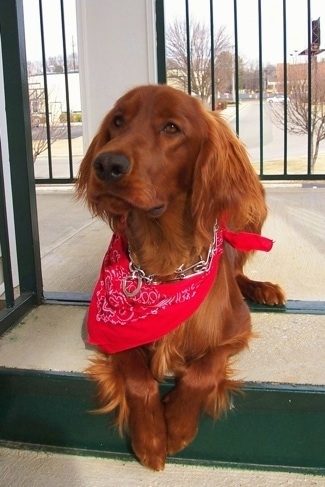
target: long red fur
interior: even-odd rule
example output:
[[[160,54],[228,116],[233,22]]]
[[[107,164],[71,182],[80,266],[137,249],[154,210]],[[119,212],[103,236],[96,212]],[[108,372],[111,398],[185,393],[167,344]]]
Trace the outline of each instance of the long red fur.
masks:
[[[267,214],[263,188],[250,163],[244,146],[218,113],[210,113],[195,99],[167,85],[140,86],[124,95],[106,115],[81,164],[77,184],[78,196],[85,199],[93,213],[107,221],[115,233],[126,235],[134,258],[146,273],[164,277],[172,274],[180,264],[191,265],[201,256],[206,256],[216,221],[226,220],[230,229],[260,233]],[[216,418],[229,407],[231,393],[241,384],[233,379],[232,357],[246,347],[252,335],[250,315],[242,295],[269,304],[283,304],[285,297],[280,287],[274,284],[253,281],[243,274],[243,267],[249,255],[237,252],[225,245],[217,276],[210,292],[198,310],[184,323],[155,343],[112,355],[98,354],[86,372],[97,382],[102,413],[115,411],[117,424],[121,432],[126,429],[130,436],[134,452],[143,464],[155,470],[163,470],[167,454],[172,454],[184,448],[196,436],[199,414],[204,411]],[[94,161],[99,154],[119,153],[130,161],[130,171],[114,183],[99,178],[94,168]],[[169,372],[175,376],[175,387],[161,402],[157,385]],[[164,204],[164,212],[158,217],[153,216],[152,209]]]

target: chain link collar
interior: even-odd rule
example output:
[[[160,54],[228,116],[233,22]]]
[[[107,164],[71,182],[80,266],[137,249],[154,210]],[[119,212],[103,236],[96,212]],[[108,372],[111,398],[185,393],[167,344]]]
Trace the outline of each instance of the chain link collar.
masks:
[[[141,289],[143,283],[156,285],[161,283],[157,279],[157,275],[154,274],[148,275],[142,270],[140,266],[133,261],[130,250],[128,250],[128,254],[130,262],[129,265],[130,274],[122,280],[122,289],[125,296],[131,298],[137,296]],[[171,282],[186,279],[196,275],[201,274],[210,270],[212,259],[217,249],[217,233],[218,227],[216,223],[214,230],[213,240],[209,247],[207,256],[205,261],[200,255],[200,260],[197,262],[185,268],[183,263],[174,271],[173,276],[163,281],[166,282]],[[136,287],[131,291],[128,290],[130,284],[134,284],[136,280]]]

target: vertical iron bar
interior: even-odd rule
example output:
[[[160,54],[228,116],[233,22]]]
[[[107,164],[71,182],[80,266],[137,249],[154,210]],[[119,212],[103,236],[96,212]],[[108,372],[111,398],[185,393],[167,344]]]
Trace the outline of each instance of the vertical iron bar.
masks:
[[[214,45],[215,41],[214,40],[214,21],[213,4],[213,0],[210,0],[210,24],[211,46],[211,109],[215,111],[215,64],[214,55],[215,57]]]
[[[5,96],[10,166],[15,229],[20,292],[32,294],[34,302],[40,303],[42,299],[42,281],[37,212],[31,130],[28,90],[27,66],[25,44],[23,12],[23,0],[17,0],[10,2],[0,2],[0,12],[3,68]],[[5,22],[1,21],[5,18]]]
[[[69,89],[68,71],[67,54],[66,43],[65,28],[64,5],[64,1],[60,0],[61,16],[62,37],[63,49],[64,74],[65,84],[65,92],[67,115],[67,129],[68,145],[69,167],[69,174],[71,179],[73,179],[73,162],[72,149],[71,126],[70,104]]]
[[[50,120],[49,115],[49,101],[47,79],[47,71],[46,62],[45,45],[44,24],[42,0],[39,0],[39,6],[40,28],[41,37],[42,57],[43,70],[44,90],[45,101],[46,121],[47,142],[48,156],[49,178],[52,179],[53,177],[52,159],[51,142]]]
[[[9,240],[8,225],[7,213],[6,208],[6,201],[4,180],[3,171],[3,162],[2,158],[1,139],[0,141],[0,241],[2,260],[2,267],[4,282],[5,290],[6,306],[9,308],[14,306],[14,294],[12,274],[11,261]]]
[[[239,134],[239,62],[238,39],[238,27],[237,4],[237,0],[234,0],[234,34],[235,54],[234,52],[235,58],[235,92],[236,114],[236,132],[238,136]]]
[[[307,0],[307,11],[308,33],[308,72],[307,76],[308,80],[308,120],[307,125],[308,125],[307,154],[308,154],[307,161],[307,174],[310,175],[312,171],[312,162],[313,138],[311,133],[312,129],[312,67],[312,62],[313,58],[311,50],[311,9],[310,0]]]
[[[166,62],[165,36],[165,27],[164,4],[164,0],[156,0],[156,22],[157,56],[157,68],[158,72],[157,75],[158,83],[164,84],[167,82],[166,73],[167,75]]]
[[[263,128],[264,130],[263,123],[263,69],[262,46],[262,13],[261,0],[258,0],[258,26],[259,48],[259,85],[260,97],[259,101],[260,115],[260,175],[263,175],[264,169],[264,163],[263,140]]]
[[[288,81],[287,74],[287,38],[286,25],[287,21],[286,8],[286,0],[283,0],[283,60],[284,70],[283,74],[284,78],[283,80],[284,84],[284,161],[283,174],[287,176],[288,164],[288,128],[287,95],[287,85]]]
[[[191,86],[191,49],[190,28],[189,8],[189,4],[188,0],[185,0],[186,12],[186,22],[187,42],[187,74],[188,90],[188,94],[191,94],[192,89]]]

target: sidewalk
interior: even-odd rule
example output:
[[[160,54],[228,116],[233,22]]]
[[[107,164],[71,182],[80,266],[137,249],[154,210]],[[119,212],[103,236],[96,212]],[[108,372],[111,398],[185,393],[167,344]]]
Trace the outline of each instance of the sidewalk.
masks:
[[[53,165],[54,177],[68,177],[68,139],[57,139],[51,146],[51,154]],[[84,154],[84,145],[83,136],[76,137],[71,140],[72,145],[73,163],[75,167],[74,174],[76,175],[80,161],[81,161]],[[48,151],[46,150],[37,157],[34,165],[35,175],[36,178],[48,178]],[[230,122],[236,115],[236,110],[235,105],[230,105],[220,113]],[[247,103],[240,103],[239,111],[246,107]]]
[[[325,264],[324,242],[325,238],[325,216],[324,211],[325,187],[311,187],[305,188],[300,184],[287,184],[283,185],[267,184],[266,189],[269,216],[263,230],[264,234],[276,242],[270,254],[257,253],[247,266],[248,275],[256,279],[278,282],[286,291],[288,299],[311,300],[324,300]],[[74,199],[73,187],[61,187],[52,192],[50,188],[37,188],[37,195],[44,287],[45,291],[76,292],[91,292],[99,271],[100,265],[111,236],[109,227],[100,220],[92,218],[87,208]]]
[[[60,139],[51,144],[52,168],[54,178],[69,178],[68,155],[68,143],[67,139]],[[83,136],[72,138],[73,170],[74,177],[77,175],[79,166],[85,152]],[[288,154],[287,173],[292,176],[296,173],[305,174],[307,164],[305,155],[299,157]],[[34,169],[36,178],[49,178],[48,159],[48,151],[46,150],[39,155],[35,162]],[[263,173],[266,175],[279,174],[283,174],[283,158],[277,159],[265,159],[263,163]],[[229,104],[225,110],[218,112],[225,119],[231,124],[236,118],[236,104]],[[325,174],[325,153],[319,152],[317,159],[316,171],[320,174]],[[241,112],[249,107],[253,103],[257,103],[257,100],[241,101],[238,108],[239,112]],[[254,168],[259,174],[260,168],[260,162],[252,162]]]
[[[219,112],[228,122],[231,122],[236,116],[236,104],[228,104],[226,109],[223,110]],[[241,111],[249,106],[250,102],[250,101],[247,102],[243,101],[245,102],[240,102],[239,105],[238,110]]]
[[[287,486],[296,487],[325,487],[325,478],[294,473],[280,472],[267,472],[191,466],[168,464],[163,472],[151,472],[135,462],[125,462],[116,460],[64,455],[40,452],[0,449],[0,468],[2,472],[0,479],[0,487],[141,487],[255,487],[283,487]]]

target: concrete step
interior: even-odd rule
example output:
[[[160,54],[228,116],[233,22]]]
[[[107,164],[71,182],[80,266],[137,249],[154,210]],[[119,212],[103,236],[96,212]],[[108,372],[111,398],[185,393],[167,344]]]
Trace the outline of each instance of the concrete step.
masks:
[[[325,381],[324,355],[325,345],[325,315],[291,314],[271,312],[252,313],[253,328],[259,337],[252,340],[250,348],[239,355],[235,364],[238,378],[246,381],[259,382],[324,385]],[[87,366],[89,357],[93,352],[83,344],[83,325],[87,309],[87,306],[43,305],[33,310],[14,328],[0,339],[0,366],[13,368],[68,372],[82,372]]]
[[[296,473],[249,470],[230,469],[205,467],[201,466],[179,465],[171,463],[167,464],[164,471],[156,473],[148,470],[135,462],[89,457],[73,456],[69,455],[52,453],[0,448],[0,487],[140,487],[198,487],[278,487],[283,486],[325,487],[325,478],[320,476],[314,476]]]

